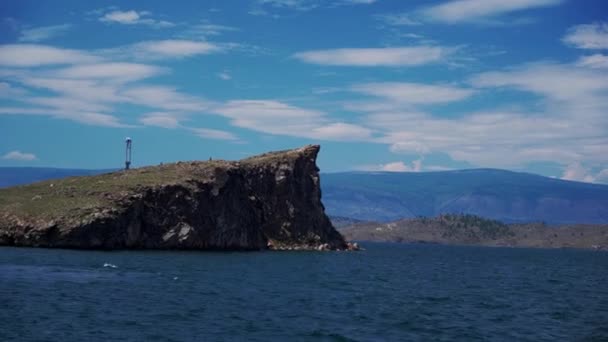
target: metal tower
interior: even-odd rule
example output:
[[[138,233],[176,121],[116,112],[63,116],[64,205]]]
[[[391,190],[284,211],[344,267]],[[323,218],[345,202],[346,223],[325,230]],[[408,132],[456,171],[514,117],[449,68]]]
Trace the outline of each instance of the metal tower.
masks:
[[[126,140],[126,146],[125,165],[125,170],[129,170],[130,168],[131,163],[132,145],[132,141],[130,137],[127,137]]]

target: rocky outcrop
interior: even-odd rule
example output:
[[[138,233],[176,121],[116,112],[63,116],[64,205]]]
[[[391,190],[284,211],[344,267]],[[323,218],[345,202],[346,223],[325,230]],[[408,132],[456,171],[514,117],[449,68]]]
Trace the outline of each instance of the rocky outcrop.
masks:
[[[319,146],[307,146],[299,149],[270,153],[238,161],[181,162],[93,176],[71,178],[0,190],[0,245],[74,248],[117,249],[135,248],[166,249],[211,249],[228,250],[291,249],[348,249],[342,236],[333,227],[325,213],[321,198],[319,174],[316,162]]]

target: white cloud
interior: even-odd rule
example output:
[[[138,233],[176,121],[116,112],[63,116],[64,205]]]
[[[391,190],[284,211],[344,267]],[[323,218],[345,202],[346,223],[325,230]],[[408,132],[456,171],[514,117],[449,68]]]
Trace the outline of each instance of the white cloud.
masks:
[[[64,97],[95,103],[110,102],[110,103],[119,102],[125,99],[119,94],[120,84],[113,83],[112,80],[78,79],[72,79],[53,77],[47,77],[25,76],[17,80],[28,87],[49,90],[59,94]]]
[[[116,22],[124,24],[133,24],[137,23],[141,16],[134,10],[129,11],[113,11],[105,14],[99,19],[102,21],[112,22]]]
[[[202,138],[216,140],[238,141],[239,140],[237,136],[230,132],[226,131],[213,129],[203,128],[192,128],[191,130],[197,135]]]
[[[595,182],[595,177],[590,174],[589,171],[578,162],[567,165],[562,175],[561,179],[574,181],[591,182]]]
[[[143,60],[156,60],[170,58],[183,58],[220,52],[224,49],[215,44],[209,42],[175,39],[168,40],[145,41],[121,47],[103,50],[99,53],[115,58],[125,58],[125,57]]]
[[[447,48],[436,46],[415,46],[411,47],[375,48],[348,48],[325,50],[317,50],[300,52],[295,54],[294,57],[304,62],[314,64],[340,66],[386,66],[390,67],[409,66],[415,66],[438,62],[444,59],[449,55],[454,52],[454,48]]]
[[[147,126],[152,126],[164,128],[172,129],[180,127],[179,122],[175,115],[171,113],[159,112],[154,112],[152,113],[148,113],[142,117],[138,120],[143,124]]]
[[[414,26],[421,25],[420,20],[416,18],[412,13],[398,13],[394,14],[377,15],[376,18],[384,22],[389,25],[396,26]]]
[[[584,56],[578,59],[577,65],[596,69],[608,69],[608,56],[601,54],[593,54],[595,55]]]
[[[473,78],[472,83],[479,87],[509,87],[539,94],[544,95],[554,100],[583,104],[584,100],[589,100],[591,105],[599,102],[605,104],[604,96],[608,90],[608,75],[604,72],[567,65],[551,63],[535,63],[507,71],[491,72],[483,73]]]
[[[191,38],[198,39],[205,39],[209,37],[213,37],[221,35],[228,32],[232,32],[239,31],[239,29],[235,27],[223,25],[213,24],[208,22],[204,22],[204,23],[192,25],[179,35],[181,37]]]
[[[579,25],[573,27],[569,29],[567,34],[562,40],[567,44],[580,49],[593,49],[597,50],[604,49],[608,49],[608,22],[598,22],[598,23]]]
[[[39,72],[29,71],[8,75],[16,82],[28,87],[52,92],[52,95],[36,96],[19,96],[14,99],[37,107],[9,108],[1,108],[1,114],[44,115],[94,125],[116,127],[126,127],[113,113],[117,104],[130,104],[148,107],[153,110],[174,111],[180,113],[200,112],[209,107],[209,103],[199,98],[181,93],[175,88],[157,85],[146,86],[133,84],[133,82],[163,73],[166,69],[143,64],[129,63],[99,63],[80,65]],[[148,119],[143,122],[159,124],[159,118]],[[170,125],[165,118],[164,126]]]
[[[273,7],[286,8],[304,11],[313,9],[318,7],[319,5],[310,0],[258,0],[257,2],[262,5],[269,5]]]
[[[199,112],[209,108],[210,103],[195,97],[180,93],[174,88],[163,86],[133,86],[121,92],[121,95],[124,96],[124,102],[132,103],[154,108],[166,110],[189,112]]]
[[[32,161],[37,159],[36,155],[35,155],[31,153],[24,153],[17,150],[6,153],[2,158],[7,160],[26,161]]]
[[[507,21],[498,20],[500,16],[535,8],[547,7],[557,5],[566,0],[455,0],[454,0],[452,1],[445,1],[437,5],[422,7],[409,12],[397,13],[392,13],[381,15],[377,15],[376,18],[391,26],[409,26],[420,25],[425,22],[436,22],[449,24],[466,23],[471,23],[495,26],[514,25],[522,25],[534,22],[535,18],[525,17],[511,18]]]
[[[351,90],[360,93],[384,98],[398,103],[423,104],[444,103],[457,101],[465,99],[474,94],[474,90],[447,85],[431,85],[416,83],[394,82],[384,82],[382,83],[368,83],[351,86]]]
[[[100,61],[100,58],[96,56],[76,50],[56,48],[50,46],[30,44],[8,44],[6,45],[0,45],[0,66],[19,67],[33,67],[51,65],[89,63]]]
[[[344,0],[341,2],[345,3],[354,4],[372,4],[378,1],[376,0]]]
[[[429,153],[430,151],[428,146],[420,142],[414,141],[413,140],[409,141],[405,140],[407,141],[402,141],[394,143],[390,146],[390,151],[394,153],[403,153],[401,152],[421,154],[423,155]],[[385,125],[378,121],[378,115],[375,115],[370,118],[375,121],[374,124],[386,127]],[[394,122],[398,125],[403,124],[402,120],[401,122]],[[400,117],[395,120],[401,119]]]
[[[45,108],[34,108],[12,107],[0,107],[0,114],[11,115],[37,115],[48,116],[59,119],[66,119],[88,125],[107,127],[131,127],[131,126],[121,123],[119,119],[112,115],[100,113],[72,110],[53,109]]]
[[[217,77],[223,80],[228,80],[232,79],[232,77],[229,73],[224,71],[224,72],[217,73]]]
[[[396,172],[401,172],[410,171],[410,167],[403,162],[401,160],[400,162],[396,162],[384,164],[379,166],[379,170],[383,171]]]
[[[57,36],[61,35],[71,28],[71,24],[63,24],[61,25],[57,25],[40,27],[30,28],[25,29],[21,30],[20,35],[18,39],[19,42],[38,42],[50,39]]]
[[[539,99],[527,109],[522,105],[506,110],[495,109],[448,116],[426,113],[418,107],[426,102],[401,106],[393,104],[398,100],[391,100],[381,103],[361,100],[349,108],[354,111],[368,113],[362,124],[380,133],[381,137],[373,139],[380,143],[389,144],[392,152],[412,154],[445,153],[455,160],[468,162],[473,165],[488,167],[515,167],[530,162],[552,162],[561,164],[582,163],[608,163],[608,118],[605,114],[608,109],[608,72],[604,69],[590,69],[573,64],[535,63],[501,71],[482,73],[472,78],[472,85],[483,88],[486,95],[490,92],[518,91],[536,95]]]
[[[539,161],[562,162],[577,160],[591,160],[605,163],[608,159],[601,151],[608,147],[608,138],[603,137],[604,128],[569,117],[553,118],[545,115],[539,116],[527,115],[519,113],[487,113],[470,114],[464,117],[452,118],[436,118],[429,115],[407,120],[376,121],[376,113],[368,117],[368,125],[385,132],[384,136],[376,141],[391,144],[391,151],[398,153],[429,153],[436,152],[448,154],[452,159],[486,167],[513,167],[523,163]]]
[[[58,70],[52,74],[58,77],[82,79],[112,79],[119,80],[123,82],[143,79],[158,75],[166,72],[167,70],[159,67],[150,65],[133,63],[116,63],[98,63],[82,65],[78,65]]]
[[[589,167],[584,166],[581,162],[575,162],[565,166],[561,179],[567,180],[584,182],[593,183],[604,183],[608,184],[608,168],[602,169],[596,172],[592,171]]]
[[[236,126],[256,130],[266,133],[283,135],[284,134],[292,134],[296,135],[305,134],[317,127],[319,123],[324,121],[324,113],[317,111],[304,109],[292,106],[278,101],[270,100],[232,100],[212,110],[217,113],[232,119],[232,124]]]
[[[302,11],[307,11],[319,8],[333,7],[353,5],[369,5],[374,3],[378,0],[341,0],[329,1],[307,0],[257,0],[257,5],[266,5],[277,8],[281,8]],[[256,13],[253,15],[264,15],[268,13],[260,13],[264,10],[256,9],[254,11],[250,11],[250,14]]]
[[[606,168],[597,173],[597,174],[595,177],[595,182],[599,183],[603,183],[608,184],[608,168]]]
[[[363,171],[373,171],[396,172],[422,172],[422,162],[421,158],[416,160],[412,161],[411,165],[406,163],[402,161],[392,162],[384,164],[374,165],[366,165],[356,168]]]
[[[38,96],[33,96],[24,99],[23,102],[31,104],[53,108],[58,110],[92,112],[100,112],[109,111],[111,107],[100,102],[88,101],[85,99],[80,99],[75,97],[63,96],[48,97]]]
[[[297,107],[281,102],[273,100],[234,100],[215,107],[211,111],[231,119],[231,125],[270,134],[328,140],[347,141],[366,139],[371,133],[370,129],[353,124],[335,121],[328,118],[326,113],[319,111]]]
[[[101,21],[108,23],[114,23],[130,25],[140,24],[147,25],[157,28],[172,27],[176,25],[168,21],[162,20],[157,20],[149,18],[150,13],[146,11],[139,11],[131,10],[125,11],[115,10],[104,14],[104,15],[98,19]]]
[[[15,87],[10,84],[6,82],[0,82],[0,98],[8,98],[20,96],[25,94],[26,92],[24,89]]]
[[[340,122],[336,122],[317,127],[310,132],[310,136],[319,139],[349,141],[365,140],[371,137],[372,132],[370,129],[357,125]]]
[[[449,23],[469,22],[478,20],[483,18],[492,17],[513,12],[534,8],[544,7],[556,5],[562,2],[562,0],[511,0],[507,1],[501,0],[454,0],[426,8],[420,11],[427,20]]]

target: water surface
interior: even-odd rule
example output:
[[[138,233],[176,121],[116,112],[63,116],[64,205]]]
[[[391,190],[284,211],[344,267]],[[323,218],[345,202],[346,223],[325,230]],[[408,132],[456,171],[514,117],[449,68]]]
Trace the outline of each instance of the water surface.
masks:
[[[109,252],[0,247],[0,341],[107,341],[280,340],[374,341],[417,340],[608,340],[608,253],[577,250],[548,250],[365,243],[366,252],[252,252],[230,253],[155,251],[131,251]]]

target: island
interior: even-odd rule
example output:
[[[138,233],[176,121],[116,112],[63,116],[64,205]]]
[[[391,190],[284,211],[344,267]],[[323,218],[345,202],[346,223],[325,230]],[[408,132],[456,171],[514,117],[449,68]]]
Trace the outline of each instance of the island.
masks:
[[[0,189],[0,245],[84,249],[185,249],[208,250],[339,250],[354,249],[332,225],[325,213],[321,198],[319,171],[316,160],[320,147],[315,144],[296,149],[269,153],[237,161],[212,160],[172,163],[107,173],[99,175],[74,177]]]
[[[336,224],[341,233],[349,240],[364,241],[414,243],[428,243],[452,245],[472,245],[498,247],[560,248],[573,248],[599,250],[608,250],[608,225],[603,224],[579,224],[549,225],[543,222],[514,223],[508,224],[499,221],[468,214],[443,214],[432,218],[423,217],[404,219],[392,222],[351,222],[344,224],[340,224],[344,219],[339,219]]]

